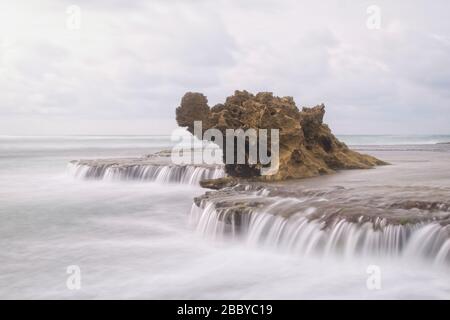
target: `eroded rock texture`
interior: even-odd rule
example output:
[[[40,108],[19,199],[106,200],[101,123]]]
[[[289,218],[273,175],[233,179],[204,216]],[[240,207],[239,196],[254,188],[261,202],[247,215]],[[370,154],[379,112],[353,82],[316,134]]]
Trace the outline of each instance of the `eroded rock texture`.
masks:
[[[256,178],[268,181],[310,177],[322,174],[328,174],[340,169],[353,169],[368,168],[386,163],[371,156],[361,154],[351,150],[334,136],[328,126],[323,123],[325,109],[324,104],[309,108],[298,109],[292,97],[277,97],[269,92],[262,92],[255,95],[245,91],[235,91],[234,95],[227,98],[224,104],[218,104],[210,108],[206,97],[200,93],[189,92],[184,95],[180,105],[176,111],[176,118],[179,126],[188,128],[189,132],[194,133],[194,121],[202,121],[202,131],[213,128],[220,130],[225,137],[225,129],[279,129],[279,170],[274,175],[260,176],[261,163],[253,164],[227,164],[224,168],[229,176],[241,178]],[[223,150],[225,160],[227,150]],[[248,159],[248,150],[245,158]]]

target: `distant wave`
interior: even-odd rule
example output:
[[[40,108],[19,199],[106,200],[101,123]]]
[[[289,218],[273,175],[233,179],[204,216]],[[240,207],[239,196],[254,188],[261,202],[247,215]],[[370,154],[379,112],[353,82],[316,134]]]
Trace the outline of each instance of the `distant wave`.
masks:
[[[349,145],[378,145],[382,146],[391,145],[419,145],[446,144],[450,144],[450,135],[337,135],[338,139],[344,142]]]
[[[170,135],[0,135],[0,139],[11,140],[59,140],[77,140],[75,141],[82,140],[150,140],[166,140],[170,141],[171,137]]]

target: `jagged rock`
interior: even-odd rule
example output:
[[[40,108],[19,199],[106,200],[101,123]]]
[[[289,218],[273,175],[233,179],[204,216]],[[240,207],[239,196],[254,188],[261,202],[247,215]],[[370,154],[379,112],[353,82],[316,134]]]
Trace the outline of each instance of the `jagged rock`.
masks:
[[[326,108],[323,104],[310,108],[298,109],[292,97],[277,97],[269,92],[262,92],[254,95],[246,91],[235,91],[234,95],[227,98],[224,104],[219,104],[210,108],[206,97],[200,93],[189,92],[184,95],[180,105],[176,110],[176,118],[179,125],[194,133],[194,121],[202,121],[202,132],[212,128],[220,130],[225,137],[225,129],[279,129],[279,171],[272,175],[260,176],[261,163],[253,164],[248,164],[248,151],[246,150],[246,164],[226,164],[225,169],[227,174],[232,177],[249,178],[259,177],[259,180],[272,181],[296,178],[302,178],[331,173],[340,169],[365,169],[386,163],[371,156],[361,154],[351,150],[334,136],[328,126],[322,122]],[[224,163],[226,158],[226,152],[225,147],[223,151]],[[208,181],[207,185],[215,185]],[[268,144],[270,148],[270,134]]]

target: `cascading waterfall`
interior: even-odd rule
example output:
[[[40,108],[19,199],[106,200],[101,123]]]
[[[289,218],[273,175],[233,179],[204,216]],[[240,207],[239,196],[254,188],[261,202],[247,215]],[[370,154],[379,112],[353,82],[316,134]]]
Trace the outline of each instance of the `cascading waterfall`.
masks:
[[[302,199],[284,198],[275,198],[274,202],[264,208],[252,208],[247,212],[241,212],[235,208],[224,208],[216,205],[217,201],[202,200],[199,207],[194,203],[191,210],[191,222],[201,234],[214,238],[232,238],[242,240],[252,245],[261,245],[275,247],[304,255],[315,254],[326,256],[333,255],[350,258],[356,255],[361,256],[419,257],[431,259],[438,264],[450,264],[450,226],[444,226],[436,222],[409,224],[386,224],[385,219],[378,219],[374,222],[367,222],[353,223],[340,218],[330,222],[312,218],[312,213],[317,214],[317,208],[302,205]],[[284,212],[295,209],[293,214],[283,215]]]
[[[220,166],[214,167],[204,167],[189,165],[156,165],[151,164],[123,165],[99,164],[91,165],[75,162],[69,163],[69,170],[73,176],[83,179],[104,180],[128,180],[151,181],[162,183],[174,183],[198,185],[201,180],[206,179],[215,179],[225,176],[224,168]]]

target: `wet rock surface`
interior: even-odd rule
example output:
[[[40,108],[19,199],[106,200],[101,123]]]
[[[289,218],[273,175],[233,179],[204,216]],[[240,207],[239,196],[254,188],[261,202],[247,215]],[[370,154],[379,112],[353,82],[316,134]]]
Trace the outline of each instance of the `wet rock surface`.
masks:
[[[346,188],[341,186],[335,186],[318,189],[310,189],[299,186],[274,186],[256,183],[224,188],[218,191],[210,191],[199,197],[195,198],[194,203],[199,207],[204,207],[208,204],[212,205],[218,210],[224,213],[223,218],[229,214],[244,215],[253,212],[259,214],[270,214],[286,218],[296,215],[304,216],[309,220],[313,220],[323,223],[323,229],[341,220],[357,224],[371,223],[374,229],[381,228],[387,225],[402,225],[435,222],[447,227],[450,223],[450,201],[441,201],[450,195],[450,188],[436,188],[392,187],[387,192],[385,187]]]

